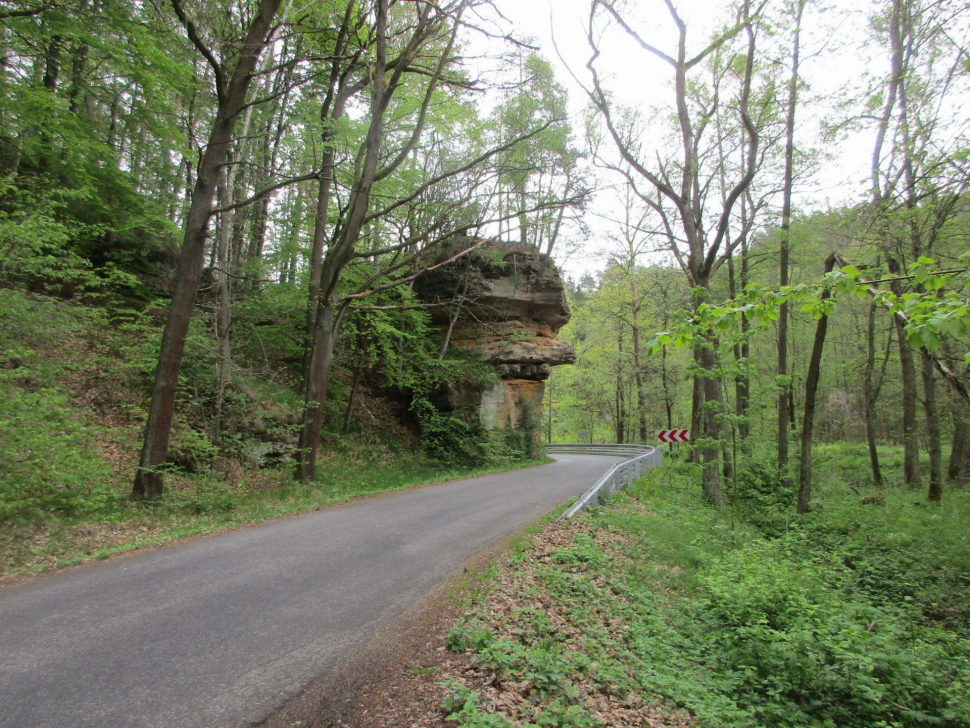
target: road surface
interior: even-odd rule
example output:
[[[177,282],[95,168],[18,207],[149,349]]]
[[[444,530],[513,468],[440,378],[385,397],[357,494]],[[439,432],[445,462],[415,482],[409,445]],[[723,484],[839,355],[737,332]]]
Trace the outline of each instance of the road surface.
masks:
[[[618,458],[564,455],[554,464],[396,493],[273,522],[56,575],[35,582],[0,589],[0,724],[3,728],[132,727],[175,728],[247,726],[262,720],[314,678],[340,663],[479,552],[511,536],[565,500],[586,490]]]

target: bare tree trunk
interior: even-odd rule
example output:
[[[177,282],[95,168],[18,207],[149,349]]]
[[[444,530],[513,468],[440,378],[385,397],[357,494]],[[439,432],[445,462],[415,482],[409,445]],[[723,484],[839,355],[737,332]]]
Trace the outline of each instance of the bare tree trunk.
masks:
[[[60,56],[64,41],[62,37],[58,35],[54,35],[46,48],[44,60],[45,62],[42,83],[43,87],[52,92],[56,91],[58,83],[60,71]]]
[[[883,112],[878,126],[871,166],[871,191],[874,203],[884,211],[890,199],[892,185],[887,178],[885,191],[881,186],[880,166],[882,162],[882,149],[887,137],[894,108],[901,97],[906,98],[903,89],[907,58],[904,41],[906,18],[905,0],[892,0],[892,8],[888,19],[891,50],[891,62],[892,70],[883,107]],[[906,339],[902,321],[896,316],[894,320],[899,348],[903,401],[904,483],[914,485],[921,481],[918,450],[916,375],[912,352]],[[901,275],[902,269],[898,251],[888,236],[884,244],[889,272],[895,276]],[[908,186],[911,181],[912,170],[909,150],[903,149],[903,167]],[[891,292],[898,297],[902,290],[899,280],[890,283]]]
[[[694,440],[699,439],[704,431],[704,380],[699,376],[695,374],[692,380],[691,419],[690,429]],[[695,445],[691,445],[691,461],[696,462],[700,461],[699,448]],[[702,357],[699,345],[695,344],[693,354],[694,361],[700,364]]]
[[[362,348],[349,397],[344,419],[343,431],[345,435],[348,433],[353,416],[357,391],[362,378],[364,369],[365,353]]]
[[[303,482],[309,482],[315,477],[317,456],[324,412],[324,402],[333,361],[334,346],[340,321],[337,311],[336,287],[343,268],[351,259],[369,206],[370,192],[376,178],[384,129],[384,117],[387,107],[385,74],[387,65],[387,17],[389,0],[378,0],[376,18],[376,56],[372,82],[371,121],[364,144],[365,156],[360,176],[355,185],[348,211],[348,220],[336,245],[331,248],[322,264],[319,303],[312,335],[313,344],[305,383],[304,412],[300,437],[296,476]]]
[[[721,398],[720,393],[720,381],[716,375],[716,362],[715,342],[711,339],[700,346],[698,364],[706,373],[702,379],[701,436],[705,441],[701,448],[702,462],[704,466],[702,480],[703,493],[706,500],[720,506],[723,501],[720,483],[719,456],[719,442],[720,437],[719,424],[717,417]]]
[[[645,444],[647,442],[646,411],[646,398],[644,390],[644,379],[642,369],[640,342],[639,337],[640,333],[639,326],[635,324],[632,330],[632,337],[633,355],[635,371],[635,380],[637,400],[638,416],[637,420],[638,426],[638,442]]]
[[[314,347],[311,354],[311,366],[306,382],[304,414],[299,443],[297,477],[304,482],[308,482],[315,477],[316,458],[324,414],[324,402],[327,393],[329,376],[333,361],[334,348],[337,332],[335,328],[336,298],[333,294],[326,304],[322,305],[316,319],[313,339]]]
[[[224,394],[231,368],[231,344],[230,333],[232,296],[230,272],[233,264],[232,250],[230,242],[234,230],[241,226],[242,209],[220,213],[216,254],[217,268],[217,303],[214,328],[218,354],[217,377],[214,395],[215,409],[213,440],[215,444],[220,444],[222,431],[222,415]],[[222,184],[219,191],[220,207],[228,208],[234,197],[238,197],[241,191],[237,187],[238,164],[224,168]],[[246,109],[240,135],[243,142],[239,144],[237,154],[241,159],[254,107],[250,106]]]
[[[376,0],[374,41],[376,52],[370,76],[371,97],[369,126],[363,148],[363,161],[348,204],[347,221],[322,263],[318,312],[313,330],[313,346],[304,391],[304,407],[296,473],[298,479],[306,483],[314,479],[328,378],[332,367],[334,346],[342,316],[338,312],[337,285],[345,267],[353,257],[369,209],[371,190],[375,182],[389,175],[407,158],[422,133],[427,111],[444,69],[453,59],[451,55],[464,5],[460,3],[456,14],[446,13],[429,3],[420,7],[413,34],[395,63],[389,83],[387,77],[387,25],[390,0]],[[432,35],[435,27],[447,28],[450,21],[451,27],[446,45],[438,59],[437,66],[430,79],[410,140],[378,174],[386,113],[392,97],[414,57]]]
[[[646,444],[646,403],[640,341],[640,324],[639,320],[640,306],[640,300],[636,280],[637,269],[636,264],[636,253],[632,241],[629,244],[629,272],[631,303],[631,330],[634,377],[636,387],[637,407],[638,441]]]
[[[899,350],[903,404],[904,483],[908,485],[918,485],[921,480],[921,473],[919,459],[917,408],[918,403],[915,364],[912,350],[906,337],[903,321],[898,317],[894,317],[894,322]],[[895,288],[894,293],[901,296],[902,290],[898,283],[894,283],[890,286]],[[890,271],[897,275],[900,269],[898,265],[890,265]]]
[[[442,346],[439,353],[439,360],[443,360],[447,352],[453,331],[454,326],[460,313],[460,306],[455,306],[449,315],[449,323]]]
[[[554,384],[553,379],[549,379],[546,386],[548,394],[548,412],[547,435],[547,443],[552,444],[553,416],[553,410]]]
[[[310,261],[310,277],[308,299],[306,332],[308,344],[305,348],[302,370],[304,382],[309,373],[312,344],[311,340],[315,327],[316,317],[320,303],[321,278],[323,265],[323,253],[327,238],[328,213],[335,168],[335,152],[333,144],[334,132],[333,126],[343,114],[346,99],[343,89],[334,90],[333,109],[330,111],[331,96],[324,104],[321,114],[329,124],[324,133],[324,150],[315,215]],[[332,84],[336,84],[336,80],[332,78]]]
[[[620,444],[625,443],[624,418],[624,411],[625,407],[622,374],[623,340],[622,323],[618,321],[617,330],[618,355],[616,375],[616,392],[615,396],[616,402],[615,424],[616,442]]]
[[[808,370],[806,375],[804,411],[801,440],[800,474],[796,509],[799,514],[809,513],[810,508],[812,481],[812,449],[817,390],[820,374],[820,368],[827,330],[828,316],[823,314],[817,324]],[[836,256],[832,253],[825,262],[825,273],[831,272],[836,262]],[[825,301],[830,297],[829,290],[824,290],[820,297],[820,301]]]
[[[468,282],[467,262],[466,264],[459,284],[456,288],[454,306],[449,313],[449,323],[442,346],[439,353],[439,360],[443,360],[449,347],[454,327],[461,313],[463,297],[467,294]]]
[[[924,408],[927,422],[928,440],[928,450],[930,461],[930,482],[927,495],[927,500],[938,503],[942,497],[943,470],[942,463],[941,434],[940,420],[937,402],[937,393],[933,361],[928,352],[924,348],[921,352],[922,368],[922,376],[924,392]]]
[[[669,388],[666,361],[667,355],[666,346],[662,346],[661,366],[662,384],[664,392],[664,399],[666,415],[667,429],[673,429],[672,413],[673,405],[673,400],[669,392]]]
[[[228,260],[231,212],[222,213],[218,231],[217,260],[220,270],[217,275],[217,304],[214,325],[218,359],[216,383],[214,392],[215,412],[212,437],[215,444],[220,444],[224,390],[228,380],[229,362],[231,351],[229,332],[231,309],[230,281],[228,276],[229,264]],[[220,207],[227,207],[230,203],[229,186],[233,175],[226,173],[219,191]]]
[[[738,434],[742,441],[746,442],[750,435],[749,411],[750,401],[750,380],[747,372],[738,376],[736,392],[736,412],[739,418],[738,427]],[[749,274],[747,232],[742,232],[740,248],[741,256],[740,285],[742,290],[749,284]],[[740,348],[741,357],[747,365],[750,361],[750,345],[748,337],[750,323],[746,315],[742,314],[740,325],[741,326],[742,340]]]
[[[873,373],[875,366],[875,316],[876,304],[874,301],[870,306],[868,321],[868,338],[867,359],[864,371],[864,396],[866,435],[874,486],[881,489],[883,485],[875,433],[875,414],[876,392],[873,383]]]
[[[789,79],[786,124],[785,164],[783,187],[783,203],[780,240],[779,273],[779,284],[786,287],[789,283],[789,249],[794,167],[794,135],[798,93],[800,40],[801,22],[806,0],[798,0],[795,6],[795,22],[791,61],[791,74]],[[777,364],[776,373],[781,384],[777,402],[777,462],[782,488],[790,488],[789,471],[789,421],[792,415],[789,411],[788,348],[789,307],[787,301],[780,305],[778,321]]]
[[[256,66],[270,34],[281,0],[260,0],[258,8],[239,50],[239,59],[227,84],[221,67],[217,73],[218,109],[199,169],[185,226],[183,242],[169,314],[161,343],[161,349],[153,387],[144,442],[132,491],[133,497],[152,498],[160,496],[163,488],[162,476],[158,469],[168,457],[169,441],[181,363],[192,313],[203,270],[208,229],[220,170],[226,162],[234,135],[235,122],[243,109]],[[198,37],[192,22],[186,19],[180,5],[173,3],[190,35]]]
[[[968,463],[970,463],[970,430],[968,426],[965,409],[958,405],[953,411],[953,432],[950,458],[948,463],[947,480],[951,482],[963,482],[967,479],[968,469]]]
[[[748,439],[749,427],[746,421],[748,406],[749,378],[740,372],[735,377],[735,414],[737,418],[737,432],[742,440]],[[742,316],[741,323],[742,342],[733,345],[733,352],[736,362],[739,367],[743,366],[748,359],[749,347],[746,336],[749,324],[746,317]],[[728,260],[729,284],[729,293],[732,299],[737,298],[737,288],[735,276],[735,268],[732,255]],[[746,285],[746,246],[742,246],[742,272],[741,289]]]

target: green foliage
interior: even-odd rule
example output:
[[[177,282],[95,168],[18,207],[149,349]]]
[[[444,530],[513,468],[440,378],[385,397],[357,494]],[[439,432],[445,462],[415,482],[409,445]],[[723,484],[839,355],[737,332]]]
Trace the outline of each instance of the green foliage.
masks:
[[[756,455],[743,458],[738,465],[736,477],[736,492],[732,499],[746,522],[756,527],[765,535],[777,536],[788,530],[794,508],[795,494],[793,489],[785,489],[776,464],[769,453],[762,451]]]
[[[19,291],[0,289],[0,520],[42,517],[52,511],[81,515],[97,514],[117,503],[119,494],[109,484],[111,472],[101,458],[94,440],[94,428],[77,415],[61,381],[70,371],[63,363],[51,360],[49,354],[63,339],[81,331],[86,322],[67,307],[52,300],[31,298]]]
[[[480,620],[473,620],[465,619],[460,621],[450,630],[446,642],[449,649],[456,652],[468,650],[483,650],[491,644],[494,635],[490,629],[486,628]]]
[[[909,613],[849,599],[842,588],[839,567],[800,563],[776,544],[756,542],[713,562],[702,579],[707,589],[706,613],[715,620],[718,667],[734,678],[736,695],[759,723],[767,725],[915,725],[934,718],[944,725],[963,725],[970,717],[960,686],[970,680],[970,662],[957,656],[969,646],[955,636],[937,635],[916,625]]]
[[[476,412],[450,415],[443,414],[433,404],[423,397],[416,397],[412,400],[411,409],[419,423],[421,440],[432,456],[446,465],[458,465],[477,467],[485,464],[487,456],[487,437]]]
[[[628,494],[585,518],[591,532],[576,534],[572,546],[556,549],[548,560],[516,559],[511,577],[520,605],[551,601],[572,627],[568,641],[553,627],[544,611],[521,607],[498,621],[502,634],[489,617],[475,614],[466,621],[490,637],[471,647],[501,681],[531,679],[546,716],[571,705],[579,725],[585,725],[576,686],[634,692],[650,702],[658,698],[691,711],[698,726],[849,727],[938,725],[956,727],[970,724],[970,630],[963,620],[969,601],[970,558],[967,547],[967,493],[954,493],[949,508],[914,506],[906,491],[887,493],[881,505],[866,505],[836,477],[819,494],[826,506],[782,529],[772,518],[763,518],[767,537],[755,529],[733,527],[727,515],[703,505],[677,486],[694,475],[689,466],[674,466],[673,472],[653,472]],[[744,515],[777,508],[773,468],[753,458],[739,475],[739,509]],[[831,457],[821,466],[823,474],[839,472],[839,457]],[[532,575],[520,581],[515,574],[526,567]]]
[[[970,308],[959,294],[967,277],[966,271],[944,272],[933,259],[922,257],[909,266],[909,278],[928,290],[897,295],[874,286],[870,274],[865,275],[854,266],[848,265],[825,274],[818,284],[799,284],[775,289],[761,284],[748,284],[736,299],[717,304],[701,303],[691,312],[681,311],[678,328],[660,333],[649,344],[651,353],[656,354],[665,346],[691,347],[696,336],[720,336],[735,340],[740,332],[740,321],[742,316],[756,328],[763,328],[776,320],[781,303],[800,304],[800,309],[817,320],[834,312],[838,297],[862,299],[871,297],[892,316],[902,315],[905,319],[905,331],[911,345],[935,351],[941,347],[945,336],[964,336],[970,332]]]
[[[454,683],[449,686],[449,692],[443,700],[441,706],[442,711],[445,715],[446,720],[457,722],[461,728],[513,728],[513,724],[504,717],[482,712],[478,706],[478,696],[473,690],[459,683]]]
[[[111,474],[94,443],[94,429],[79,421],[67,397],[52,389],[25,390],[21,387],[22,367],[0,370],[0,470],[0,521],[13,518],[37,518],[54,511],[77,515],[95,515],[116,505],[120,496],[109,483]],[[0,367],[11,362],[0,353]]]

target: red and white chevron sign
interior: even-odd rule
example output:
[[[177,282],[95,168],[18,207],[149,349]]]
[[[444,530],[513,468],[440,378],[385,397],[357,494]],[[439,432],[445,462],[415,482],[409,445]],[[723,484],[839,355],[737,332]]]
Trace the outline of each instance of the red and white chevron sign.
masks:
[[[658,432],[657,436],[660,441],[665,443],[688,442],[690,441],[690,431],[685,429],[678,430],[662,430]]]

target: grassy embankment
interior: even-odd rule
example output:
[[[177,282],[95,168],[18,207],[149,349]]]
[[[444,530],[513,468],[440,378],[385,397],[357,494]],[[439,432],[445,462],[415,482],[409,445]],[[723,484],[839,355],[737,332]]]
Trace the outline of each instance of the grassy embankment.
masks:
[[[236,439],[220,450],[211,446],[204,432],[206,408],[199,406],[199,386],[215,369],[203,357],[187,360],[183,379],[187,382],[173,436],[173,451],[184,465],[167,475],[165,496],[150,505],[128,499],[145,416],[146,394],[159,338],[161,317],[33,296],[17,290],[0,289],[0,578],[35,573],[162,542],[315,509],[360,497],[529,465],[521,460],[495,458],[489,466],[476,469],[449,468],[425,457],[415,437],[389,421],[358,428],[349,436],[328,435],[315,482],[305,487],[292,481],[292,467],[285,460],[276,467],[259,467],[252,450],[262,436],[272,443],[293,438],[300,403],[290,388],[259,372],[235,371],[226,406],[236,430],[226,436]],[[207,345],[205,332],[199,333],[196,348]],[[335,408],[328,419],[341,422],[341,412]]]
[[[868,485],[866,453],[862,447],[826,446],[818,448],[816,507],[807,518],[794,518],[789,498],[779,495],[769,467],[753,463],[740,475],[737,505],[720,510],[701,504],[690,465],[674,465],[654,472],[611,504],[566,525],[554,524],[519,548],[448,638],[452,649],[474,651],[478,671],[454,676],[444,709],[459,726],[496,728],[512,725],[569,726],[816,726],[821,727],[970,726],[970,492],[948,489],[941,505],[925,503],[923,492],[894,486],[877,495]],[[901,472],[901,452],[883,452],[887,473]]]

